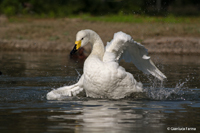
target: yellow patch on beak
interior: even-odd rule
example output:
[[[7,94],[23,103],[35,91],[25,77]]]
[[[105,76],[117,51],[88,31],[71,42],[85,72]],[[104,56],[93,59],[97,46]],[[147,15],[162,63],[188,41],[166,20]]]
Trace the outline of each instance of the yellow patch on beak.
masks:
[[[76,50],[78,50],[81,46],[81,40],[79,41],[75,41],[75,43],[77,46],[76,45]]]

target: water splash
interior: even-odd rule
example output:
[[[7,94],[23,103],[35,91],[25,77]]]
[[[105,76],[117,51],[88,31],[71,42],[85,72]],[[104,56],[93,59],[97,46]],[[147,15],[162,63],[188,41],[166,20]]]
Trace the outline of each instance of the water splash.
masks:
[[[75,69],[78,75],[76,81],[77,82],[78,82],[82,75],[80,73],[77,69]]]
[[[147,97],[153,100],[186,100],[196,97],[196,100],[200,98],[197,98],[199,95],[194,95],[192,91],[192,89],[190,89],[187,87],[187,83],[195,78],[190,78],[189,73],[188,75],[184,80],[180,79],[176,85],[171,87],[166,87],[168,82],[165,82],[168,80],[162,81],[161,81],[155,78],[156,77],[149,76],[147,77],[150,83],[150,87],[148,87],[143,91],[145,92]],[[154,62],[155,62],[157,67],[162,71],[164,71],[164,66],[162,62],[163,62],[159,57],[155,57],[157,58],[154,58]]]
[[[154,78],[149,78],[150,83],[151,85],[150,87],[145,89],[144,91],[145,91],[148,98],[155,100],[186,100],[186,97],[183,97],[190,93],[191,89],[190,91],[186,86],[184,86],[190,79],[191,78],[187,78],[182,82],[180,79],[179,81],[174,88],[167,88],[163,87],[165,86],[165,81],[160,81]]]
[[[63,85],[62,83],[61,88],[63,86],[67,86],[75,84],[78,82],[82,75],[81,74],[79,71],[80,70],[75,69],[76,73],[77,71],[77,76],[73,77],[70,77],[71,80],[72,78],[72,80],[68,82],[69,83]],[[53,88],[51,89],[55,89],[57,88]],[[68,75],[68,77],[69,77],[69,76]]]

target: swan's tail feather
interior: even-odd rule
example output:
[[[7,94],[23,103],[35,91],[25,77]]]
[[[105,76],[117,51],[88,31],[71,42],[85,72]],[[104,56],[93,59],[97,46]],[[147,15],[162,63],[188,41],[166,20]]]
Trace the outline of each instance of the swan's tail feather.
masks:
[[[61,87],[55,90],[50,91],[52,92],[47,93],[47,100],[61,100],[64,98],[62,97],[71,96],[75,96],[84,90],[82,89],[84,88],[79,87],[77,84],[74,85]]]

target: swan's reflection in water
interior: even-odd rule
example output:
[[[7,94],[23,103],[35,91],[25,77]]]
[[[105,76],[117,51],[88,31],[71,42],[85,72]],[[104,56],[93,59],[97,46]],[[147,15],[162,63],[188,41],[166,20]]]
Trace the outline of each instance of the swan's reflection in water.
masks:
[[[162,122],[164,115],[161,111],[163,107],[155,104],[149,104],[142,101],[117,101],[97,100],[92,100],[88,101],[81,101],[77,106],[73,104],[73,109],[69,110],[63,108],[62,111],[66,113],[66,115],[53,115],[47,118],[51,121],[59,121],[56,125],[49,127],[49,130],[56,129],[72,129],[76,132],[120,132],[118,133],[125,132],[131,132],[136,131],[143,132],[141,131],[156,132],[161,132],[166,131],[166,126]]]

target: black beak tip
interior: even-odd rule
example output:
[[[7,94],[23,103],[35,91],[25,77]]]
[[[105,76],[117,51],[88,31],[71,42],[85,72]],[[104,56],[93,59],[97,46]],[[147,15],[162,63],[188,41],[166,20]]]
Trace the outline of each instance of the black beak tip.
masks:
[[[76,44],[70,53],[70,57],[71,56],[75,53],[76,53],[77,49],[76,51]]]

